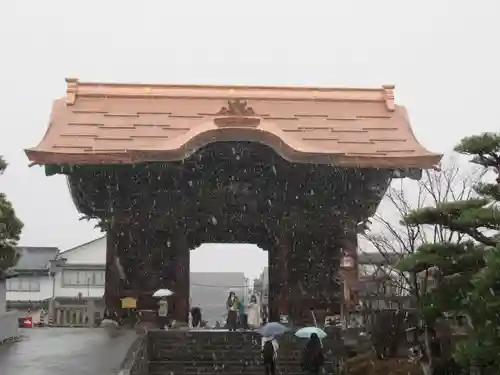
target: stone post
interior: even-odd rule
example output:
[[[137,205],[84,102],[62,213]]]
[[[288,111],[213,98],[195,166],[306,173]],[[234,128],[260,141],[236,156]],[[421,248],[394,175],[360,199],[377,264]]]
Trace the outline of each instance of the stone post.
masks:
[[[87,304],[86,308],[87,310],[86,315],[88,318],[88,320],[86,324],[87,326],[91,327],[95,326],[95,313],[96,311],[95,300],[91,299],[87,299]]]

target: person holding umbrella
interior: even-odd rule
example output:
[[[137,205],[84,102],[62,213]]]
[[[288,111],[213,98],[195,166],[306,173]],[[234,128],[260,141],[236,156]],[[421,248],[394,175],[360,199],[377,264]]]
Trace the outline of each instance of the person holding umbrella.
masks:
[[[158,289],[152,296],[158,299],[159,297],[157,314],[158,318],[158,323],[161,328],[167,328],[169,324],[168,312],[168,302],[167,297],[173,295],[173,292],[167,289]]]
[[[276,364],[277,354],[279,347],[278,342],[274,336],[268,336],[262,338],[262,355],[265,372],[265,375],[275,375],[276,371]]]
[[[301,366],[303,370],[312,375],[319,375],[321,368],[324,364],[324,356],[322,348],[322,344],[319,337],[316,333],[312,333],[308,341],[304,350],[301,362]]]
[[[166,297],[161,297],[158,302],[158,308],[157,313],[158,317],[158,321],[160,328],[167,328],[169,323],[168,318],[168,302]]]
[[[325,331],[318,327],[304,327],[295,332],[295,336],[301,338],[305,338],[310,339],[313,334],[315,334],[319,339],[321,344],[321,340],[328,336],[327,335]]]
[[[271,322],[258,329],[257,332],[262,335],[262,354],[263,362],[265,369],[265,375],[275,375],[277,354],[279,347],[276,337],[283,334],[289,330],[287,327],[279,323]]]

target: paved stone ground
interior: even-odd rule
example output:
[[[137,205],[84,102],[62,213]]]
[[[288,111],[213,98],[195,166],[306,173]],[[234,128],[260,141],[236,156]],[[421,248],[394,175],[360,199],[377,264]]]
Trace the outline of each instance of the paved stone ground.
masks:
[[[105,329],[69,328],[35,328],[22,330],[22,339],[18,342],[8,343],[0,346],[0,375],[109,375],[116,374],[130,346],[136,337],[136,333],[132,331],[122,331],[111,333]]]

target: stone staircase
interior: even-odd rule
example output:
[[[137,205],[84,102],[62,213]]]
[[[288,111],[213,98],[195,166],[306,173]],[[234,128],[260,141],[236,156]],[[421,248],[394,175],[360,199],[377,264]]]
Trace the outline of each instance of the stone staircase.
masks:
[[[261,356],[261,336],[252,332],[235,332],[202,330],[198,331],[182,331],[178,330],[167,331],[156,330],[148,332],[147,338],[149,365],[149,375],[202,375],[206,374],[257,375],[263,375],[264,371]],[[277,375],[298,375],[303,373],[300,367],[300,359],[305,341],[297,339],[292,335],[285,335],[279,339],[280,347],[277,365]],[[332,356],[332,351],[327,348],[327,342],[324,342],[326,358],[331,358],[325,366],[326,373],[332,373],[335,360]]]

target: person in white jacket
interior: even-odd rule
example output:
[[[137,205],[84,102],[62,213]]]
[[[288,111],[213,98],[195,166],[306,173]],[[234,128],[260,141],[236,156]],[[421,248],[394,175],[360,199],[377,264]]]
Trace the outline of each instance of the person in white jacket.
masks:
[[[247,322],[249,327],[253,329],[255,329],[261,326],[261,309],[260,304],[259,304],[255,295],[252,295],[248,306],[247,314],[248,318]]]

